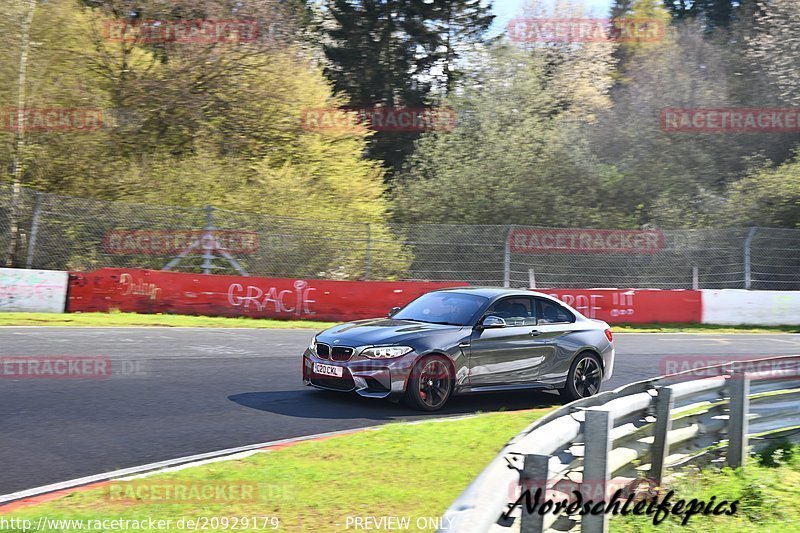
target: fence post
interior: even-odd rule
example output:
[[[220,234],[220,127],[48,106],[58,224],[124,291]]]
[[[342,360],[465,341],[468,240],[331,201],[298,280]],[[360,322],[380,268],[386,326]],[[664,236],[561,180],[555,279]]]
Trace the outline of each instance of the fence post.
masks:
[[[736,468],[743,466],[747,457],[748,439],[748,424],[749,401],[750,379],[746,372],[734,371],[729,379],[730,392],[729,411],[729,424],[728,433],[729,439],[726,462],[729,467]]]
[[[549,476],[549,463],[550,457],[546,455],[529,454],[525,456],[523,468],[520,474],[520,480],[521,494],[526,490],[531,490],[531,498],[535,495],[536,489],[541,488],[543,493],[544,500]],[[532,513],[528,513],[524,501],[521,506],[520,533],[542,533],[544,529],[544,516],[536,510]]]
[[[666,460],[669,454],[669,450],[668,435],[672,425],[671,416],[671,412],[674,407],[674,399],[672,387],[659,387],[655,403],[655,412],[656,420],[654,430],[654,441],[652,449],[652,464],[649,478],[660,485],[662,481],[664,474]]]
[[[365,259],[364,276],[364,280],[369,280],[371,276],[371,260],[372,250],[371,227],[371,223],[366,223],[366,240]]]
[[[203,247],[203,264],[202,266],[204,274],[213,274],[214,264],[213,266],[214,254],[213,247],[210,247],[208,241],[209,235],[213,240],[214,236],[214,217],[213,215],[214,209],[213,205],[206,205],[206,218],[203,238],[201,244]]]
[[[747,236],[744,243],[744,285],[745,289],[750,290],[752,287],[752,278],[751,255],[751,249],[752,241],[757,231],[757,227],[751,227],[748,232]]]
[[[39,192],[35,192],[35,201],[32,216],[32,220],[29,240],[26,261],[26,268],[31,269],[32,267],[38,231],[41,207],[41,198],[43,193]]]
[[[699,267],[697,266],[693,266],[692,269],[692,286],[693,290],[699,290]]]
[[[511,283],[511,241],[515,226],[511,225],[508,229],[505,241],[503,273],[503,287],[509,288]]]
[[[582,484],[588,483],[593,495],[599,493],[606,495],[608,482],[610,474],[609,467],[609,454],[612,444],[610,436],[613,425],[613,419],[610,412],[598,407],[594,407],[585,410],[584,437],[585,445],[584,456],[583,477]],[[584,514],[581,520],[581,533],[606,533],[608,529],[608,515],[604,513],[599,515]]]
[[[16,267],[16,257],[20,239],[20,231],[19,224],[21,216],[21,210],[20,206],[22,194],[22,189],[20,184],[16,179],[12,186],[12,194],[9,212],[9,243],[5,259],[5,266],[11,268]]]

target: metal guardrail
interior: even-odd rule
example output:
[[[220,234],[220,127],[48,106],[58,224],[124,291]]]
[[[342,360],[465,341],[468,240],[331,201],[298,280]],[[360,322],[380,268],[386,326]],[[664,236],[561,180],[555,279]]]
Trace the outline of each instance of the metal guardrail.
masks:
[[[546,479],[548,488],[566,480],[577,488],[591,482],[593,490],[607,494],[607,487],[622,486],[644,478],[660,484],[669,469],[678,469],[684,465],[717,462],[733,467],[743,466],[749,447],[758,448],[781,436],[795,438],[800,428],[800,355],[728,363],[645,380],[566,405],[541,418],[514,437],[444,513],[448,533],[512,532],[539,533],[553,529],[565,532],[579,525],[582,533],[608,531],[608,515],[572,516],[523,512],[524,504],[504,517],[525,487],[539,486]]]

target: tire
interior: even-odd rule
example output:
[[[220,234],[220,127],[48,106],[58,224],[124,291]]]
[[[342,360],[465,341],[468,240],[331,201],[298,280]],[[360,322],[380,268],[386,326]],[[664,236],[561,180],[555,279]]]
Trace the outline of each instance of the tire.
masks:
[[[405,396],[406,403],[413,408],[426,411],[435,411],[441,409],[447,402],[452,394],[454,386],[454,377],[448,360],[441,356],[430,356],[422,359],[416,363],[408,380]]]
[[[595,395],[600,391],[602,380],[602,366],[600,358],[595,354],[588,352],[583,352],[577,356],[571,365],[564,388],[559,390],[561,397],[567,402]]]

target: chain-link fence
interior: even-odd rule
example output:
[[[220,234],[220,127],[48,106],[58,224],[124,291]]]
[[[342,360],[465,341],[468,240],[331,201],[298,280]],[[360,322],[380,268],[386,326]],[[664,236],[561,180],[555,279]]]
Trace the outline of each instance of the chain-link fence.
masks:
[[[194,272],[237,273],[237,269],[258,276],[342,279],[400,279],[462,281],[474,284],[571,288],[606,287],[669,288],[746,288],[766,290],[800,290],[800,230],[765,228],[645,231],[538,228],[522,226],[489,226],[358,223],[315,219],[302,219],[236,212],[215,208],[189,208],[102,201],[55,195],[24,189],[16,200],[19,231],[14,266],[29,268],[87,271],[104,267],[133,267]],[[11,186],[0,185],[0,252],[5,261],[11,235],[14,198]]]

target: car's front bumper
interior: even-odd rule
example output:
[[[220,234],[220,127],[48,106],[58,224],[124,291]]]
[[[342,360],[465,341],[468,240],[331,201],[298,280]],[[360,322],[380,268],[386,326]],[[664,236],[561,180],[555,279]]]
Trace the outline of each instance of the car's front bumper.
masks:
[[[377,398],[387,398],[393,401],[399,401],[404,395],[407,381],[414,363],[415,358],[410,354],[393,359],[381,360],[372,360],[358,357],[342,362],[320,358],[308,349],[304,352],[302,368],[303,381],[307,385],[322,389],[343,392],[354,392],[364,397]],[[335,377],[314,373],[314,363],[343,368],[343,377]]]

